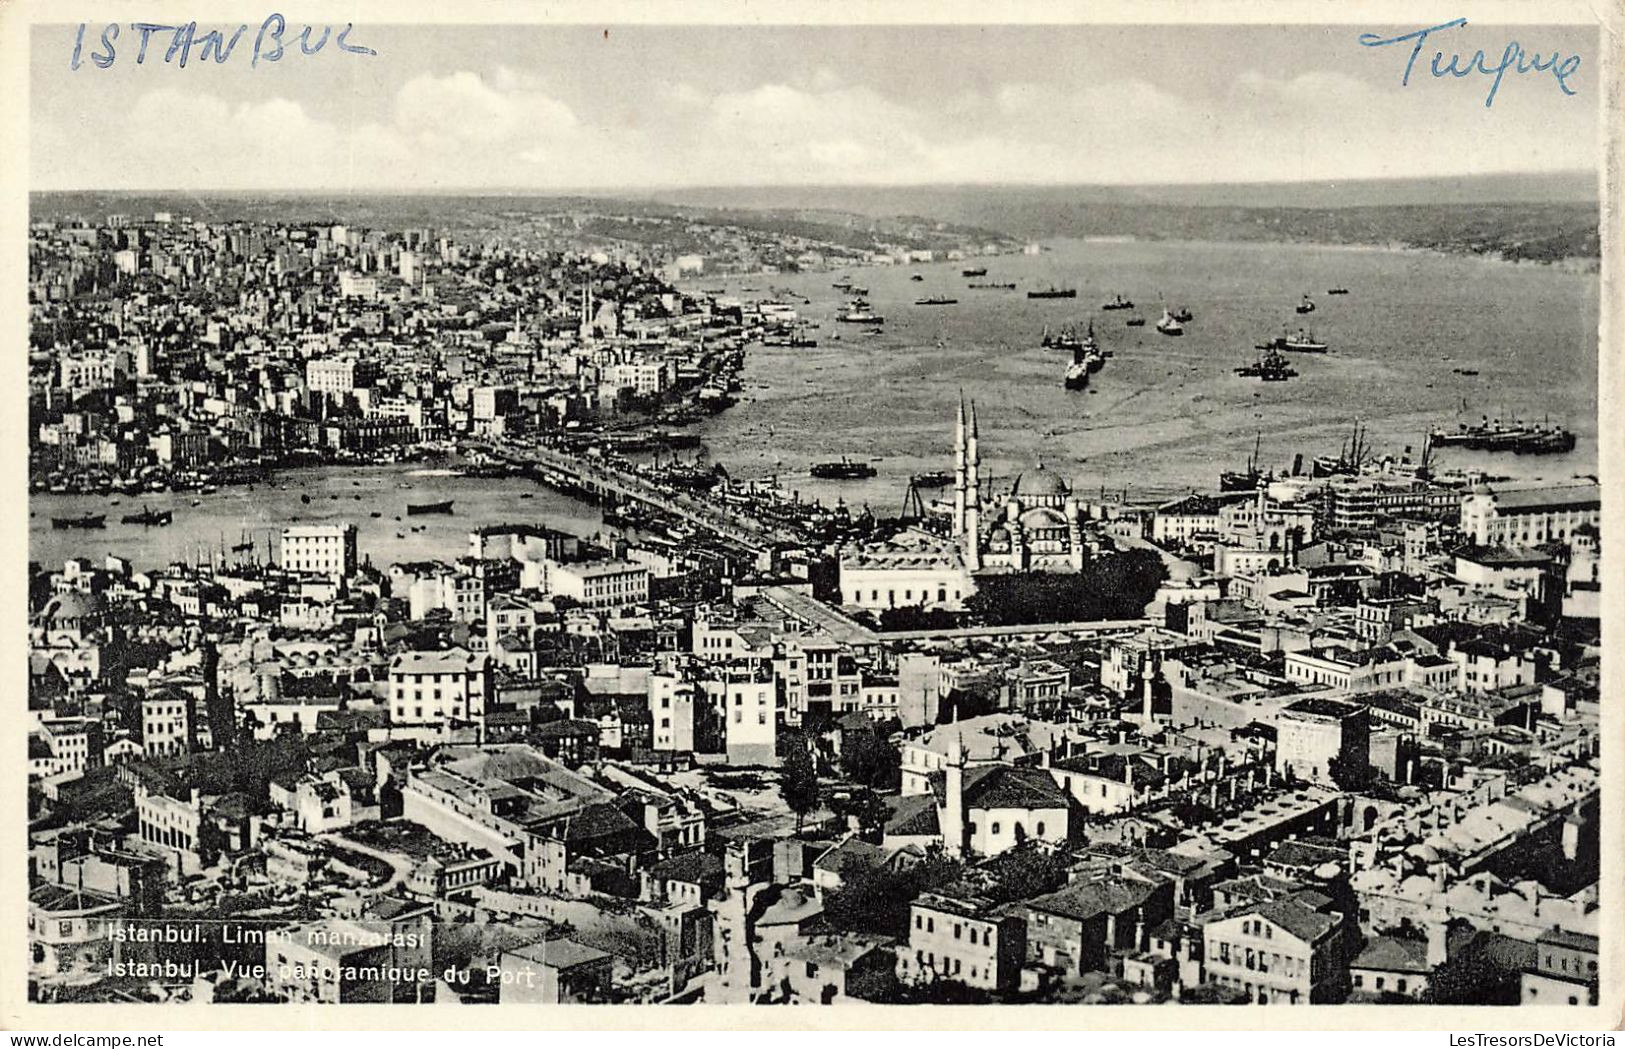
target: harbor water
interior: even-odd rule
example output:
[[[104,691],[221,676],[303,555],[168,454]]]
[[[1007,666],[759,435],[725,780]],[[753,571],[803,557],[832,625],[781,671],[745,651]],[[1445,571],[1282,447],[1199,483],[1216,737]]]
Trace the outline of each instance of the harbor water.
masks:
[[[1427,431],[1489,416],[1566,424],[1579,438],[1570,454],[1535,457],[1436,449],[1437,469],[1476,468],[1504,476],[1560,478],[1596,472],[1598,278],[1592,274],[1427,253],[1292,245],[1060,241],[1038,255],[986,258],[987,276],[964,278],[960,262],[851,270],[850,275],[885,321],[881,335],[864,335],[861,325],[832,322],[845,296],[830,286],[841,274],[822,273],[731,281],[725,286],[747,300],[786,290],[814,300],[798,307],[817,326],[818,348],[759,347],[746,360],[742,403],[707,424],[706,446],[738,476],[778,475],[806,496],[897,512],[912,474],[951,468],[953,416],[961,390],[978,405],[982,460],[999,486],[1040,467],[1060,474],[1081,492],[1123,493],[1137,502],[1215,488],[1219,470],[1244,468],[1257,440],[1264,468],[1288,469],[1294,456],[1336,455],[1359,419],[1374,454],[1420,454]],[[1101,348],[1114,353],[1083,393],[1061,386],[1070,355],[1040,347],[1043,329],[1092,319]],[[1309,328],[1330,353],[1288,355],[1300,376],[1282,384],[1243,379],[1232,370],[1256,359],[1255,344],[1282,333]],[[844,456],[873,462],[876,478],[834,483],[808,478],[809,464]],[[1163,336],[1154,329],[1164,307],[1193,311],[1182,337]],[[1028,299],[1025,292],[1054,285],[1077,289],[1075,299]],[[1100,311],[1116,293],[1136,303],[1133,311]],[[972,282],[1017,283],[1014,291],[969,289]],[[915,306],[917,298],[957,297],[955,305]],[[1301,317],[1294,308],[1307,293],[1318,308]],[[1126,316],[1145,317],[1145,328],[1125,327]]]

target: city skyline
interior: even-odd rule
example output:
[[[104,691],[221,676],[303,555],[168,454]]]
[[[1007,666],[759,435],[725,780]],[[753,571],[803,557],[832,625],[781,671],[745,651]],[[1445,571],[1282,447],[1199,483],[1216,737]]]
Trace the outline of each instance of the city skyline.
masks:
[[[71,60],[77,26],[33,29],[31,180],[33,189],[627,191],[722,186],[981,184],[1017,185],[1287,182],[1596,170],[1595,36],[1575,27],[1460,26],[1439,45],[1496,54],[1513,37],[1535,50],[1583,56],[1565,95],[1552,77],[1514,76],[1483,106],[1486,79],[1418,76],[1402,87],[1405,53],[1359,45],[1360,26],[788,27],[356,27],[349,43],[378,51],[375,57],[325,50],[251,67],[252,25],[231,62],[167,66],[157,57],[171,34],[158,34],[146,64],[133,63],[134,33],[109,69]],[[116,111],[94,103],[110,86],[132,100]],[[98,26],[89,26],[82,52],[96,51]]]

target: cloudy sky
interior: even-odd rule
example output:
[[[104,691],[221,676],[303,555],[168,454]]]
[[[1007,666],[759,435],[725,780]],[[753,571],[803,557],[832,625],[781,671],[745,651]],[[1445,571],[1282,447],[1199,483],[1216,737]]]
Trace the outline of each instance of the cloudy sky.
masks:
[[[708,185],[1002,183],[1157,183],[1306,180],[1596,169],[1600,62],[1595,31],[1576,28],[1468,26],[1431,39],[1407,87],[1399,83],[1410,46],[1361,47],[1360,32],[1420,26],[753,28],[685,27],[356,27],[350,40],[378,50],[376,58],[325,51],[249,68],[252,29],[228,64],[159,62],[164,34],[138,67],[127,24],[114,66],[70,68],[75,26],[36,27],[32,36],[31,169],[34,189],[606,189]],[[1488,77],[1434,79],[1424,67],[1434,49],[1489,52],[1493,66],[1511,39],[1538,53],[1582,56],[1566,97],[1549,73],[1507,77],[1487,109]]]

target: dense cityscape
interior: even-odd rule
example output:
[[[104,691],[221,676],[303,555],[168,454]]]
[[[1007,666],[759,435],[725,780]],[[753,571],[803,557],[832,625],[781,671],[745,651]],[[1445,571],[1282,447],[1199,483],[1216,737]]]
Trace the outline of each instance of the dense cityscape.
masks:
[[[789,482],[697,456],[705,421],[750,410],[739,373],[766,346],[824,353],[884,328],[864,286],[872,274],[934,267],[927,310],[978,296],[1077,294],[1009,281],[1000,263],[1046,249],[1000,232],[917,220],[862,224],[571,201],[487,230],[349,225],[303,218],[212,218],[205,210],[126,211],[35,213],[29,240],[30,527],[83,551],[28,570],[29,991],[35,1002],[1593,1004],[1598,1001],[1601,493],[1595,477],[1530,481],[1435,462],[1435,441],[1524,457],[1573,451],[1575,436],[1553,424],[1494,424],[1428,435],[1417,454],[1376,451],[1357,422],[1341,445],[1275,468],[1256,455],[1175,500],[1137,501],[1041,463],[999,478],[985,459],[1009,422],[979,411],[974,383],[942,424],[941,469],[912,476],[901,511],[803,497]],[[187,536],[186,557],[150,564],[108,546],[110,525],[175,532],[228,492],[251,492],[263,515],[233,534]],[[1090,328],[1042,332],[1058,384],[1081,393],[1120,366]],[[460,555],[398,561],[379,544],[450,516],[468,532]],[[502,516],[472,515],[431,482],[445,476],[522,486]],[[350,470],[398,463],[389,504],[340,494]],[[1302,332],[1262,345],[1253,378],[1285,380],[1283,353],[1326,353]],[[597,528],[569,530],[537,510],[546,492],[595,508]],[[783,282],[810,272],[847,300],[831,318]],[[832,447],[814,477],[872,475]],[[1204,320],[1164,309],[1153,339]]]

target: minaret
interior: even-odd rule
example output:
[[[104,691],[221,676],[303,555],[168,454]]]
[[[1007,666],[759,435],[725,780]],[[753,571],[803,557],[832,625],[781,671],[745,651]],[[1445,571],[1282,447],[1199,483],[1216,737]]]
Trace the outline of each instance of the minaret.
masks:
[[[580,325],[580,335],[583,340],[591,338],[593,331],[593,306],[591,284],[589,280],[582,288],[582,313]]]
[[[969,431],[966,443],[966,472],[965,487],[966,509],[962,534],[964,538],[966,566],[972,572],[980,570],[979,527],[980,495],[978,428],[974,401],[970,404]]]
[[[953,524],[954,536],[964,536],[967,503],[966,494],[966,436],[967,430],[965,400],[961,391],[955,430],[954,460],[955,468],[955,500]]]
[[[966,816],[964,808],[964,770],[965,758],[962,739],[959,726],[953,724],[954,733],[949,741],[945,765],[945,784],[943,805],[939,813],[939,825],[945,852],[952,857],[958,857],[964,854],[968,845],[966,830]]]

